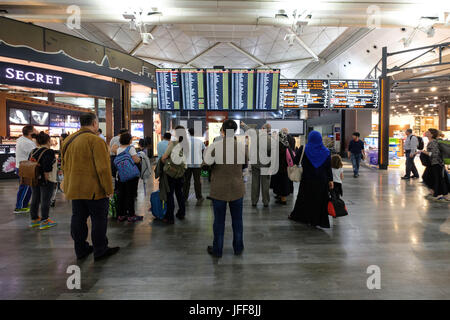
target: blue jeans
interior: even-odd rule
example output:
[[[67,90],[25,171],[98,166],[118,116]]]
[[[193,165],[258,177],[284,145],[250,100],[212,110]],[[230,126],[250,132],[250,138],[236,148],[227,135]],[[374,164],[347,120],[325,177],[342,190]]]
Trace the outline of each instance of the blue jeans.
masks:
[[[233,239],[233,245],[234,251],[237,255],[242,252],[244,248],[243,239],[243,223],[242,219],[243,205],[243,198],[229,202],[225,201],[217,200],[213,199],[214,219],[213,230],[214,234],[213,247],[213,252],[215,255],[222,256],[224,237],[225,226],[226,208],[228,203],[232,219]]]
[[[19,189],[17,193],[16,205],[16,209],[20,209],[27,208],[32,194],[32,190],[30,186],[19,184]],[[16,167],[15,171],[18,176],[18,170]]]
[[[351,160],[353,168],[354,175],[358,175],[359,173],[360,164],[362,157],[362,155],[360,154],[353,154],[352,152],[351,156]]]

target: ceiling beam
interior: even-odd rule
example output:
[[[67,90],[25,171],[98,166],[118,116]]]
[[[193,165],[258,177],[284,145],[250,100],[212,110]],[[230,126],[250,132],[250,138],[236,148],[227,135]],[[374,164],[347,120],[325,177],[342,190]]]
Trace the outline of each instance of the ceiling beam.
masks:
[[[290,34],[292,34],[296,37],[295,38],[304,49],[313,57],[316,62],[319,61],[319,58],[307,44],[301,39],[297,33],[292,30],[293,29],[289,27],[284,29]]]
[[[234,49],[247,57],[258,64],[259,64],[259,67],[264,67],[269,68],[271,67],[267,65],[262,61],[251,54],[247,52],[235,44],[231,42],[227,42],[228,45]]]
[[[184,64],[183,66],[193,66],[192,63],[199,58],[215,48],[222,43],[220,42],[218,42],[203,51]]]

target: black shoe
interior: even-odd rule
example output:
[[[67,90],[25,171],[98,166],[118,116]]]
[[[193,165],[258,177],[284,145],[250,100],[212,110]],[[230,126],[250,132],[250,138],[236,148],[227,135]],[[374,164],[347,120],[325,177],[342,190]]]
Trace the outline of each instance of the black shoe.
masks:
[[[167,224],[172,225],[175,223],[174,220],[170,220],[165,218],[161,220],[162,222]]]
[[[287,201],[283,201],[280,199],[278,200],[276,200],[275,203],[283,205],[287,205]]]
[[[263,206],[267,208],[269,205],[270,204],[263,204],[265,205]]]
[[[51,207],[55,207],[55,205],[56,201],[54,200],[52,200],[50,206]]]
[[[252,207],[257,207],[257,204],[252,204]]]
[[[354,173],[354,178],[357,178],[359,176],[355,174]]]
[[[219,258],[223,257],[221,256],[223,255],[218,255],[213,252],[213,248],[212,246],[208,246],[207,249],[208,254],[209,254],[214,257]]]
[[[239,256],[242,255],[242,254],[244,250],[243,248],[241,251],[237,252],[235,250],[234,254],[235,256]]]
[[[109,257],[115,254],[119,251],[120,247],[111,247],[113,248],[108,248],[106,252],[103,255],[98,257],[94,257],[94,261],[100,261]]]
[[[176,213],[176,217],[180,220],[184,220],[185,219],[185,215],[177,214]]]
[[[93,251],[93,246],[90,245],[88,248],[87,252],[84,255],[77,257],[77,260],[82,260],[89,256]]]
[[[413,176],[412,179],[419,179],[421,177],[419,176]]]
[[[408,180],[412,177],[406,176],[401,177],[402,180]]]

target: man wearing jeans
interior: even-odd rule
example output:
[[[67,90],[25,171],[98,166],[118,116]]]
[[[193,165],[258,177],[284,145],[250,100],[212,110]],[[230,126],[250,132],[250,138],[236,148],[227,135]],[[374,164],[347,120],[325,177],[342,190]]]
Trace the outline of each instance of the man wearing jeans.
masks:
[[[213,148],[212,157],[221,157],[222,159],[214,158],[215,163],[212,168],[211,177],[211,186],[210,197],[213,202],[214,218],[213,231],[214,235],[213,246],[208,246],[207,250],[210,255],[217,258],[222,256],[224,237],[226,210],[228,205],[231,213],[233,233],[233,246],[235,255],[240,255],[244,249],[243,238],[243,223],[242,219],[243,203],[245,188],[242,171],[243,164],[247,162],[247,156],[244,142],[238,142],[234,134],[237,129],[237,125],[235,121],[231,120],[227,120],[222,124],[221,134],[223,138],[214,143],[211,147]],[[234,159],[231,155],[233,154],[233,150],[227,150],[227,146],[234,146]],[[205,157],[205,162],[210,165],[213,164],[211,160]],[[238,154],[239,152],[244,152],[244,154]]]
[[[353,168],[354,176],[355,179],[359,176],[359,172],[360,164],[361,160],[364,160],[365,156],[364,146],[364,142],[360,140],[360,133],[355,131],[352,135],[352,141],[350,141],[348,149],[348,156],[351,160]]]
[[[97,136],[98,126],[98,120],[95,114],[88,113],[80,116],[81,129],[65,139],[61,149],[62,161],[62,168],[64,172],[64,190],[66,199],[72,200],[71,234],[74,241],[75,252],[78,259],[84,259],[93,252],[95,261],[104,259],[118,252],[119,247],[109,248],[106,234],[109,202],[109,198],[113,192],[112,178],[109,154],[106,142]],[[87,220],[90,216],[92,228],[91,234],[92,246],[87,242],[88,234]]]
[[[418,139],[413,133],[412,129],[408,128],[405,133],[407,137],[406,138],[404,145],[406,161],[405,165],[406,167],[406,171],[405,176],[402,177],[403,180],[409,180],[410,178],[416,179],[420,177],[417,169],[415,165],[414,160],[416,153],[418,145]],[[411,177],[411,171],[414,175]]]
[[[17,140],[16,147],[16,174],[18,174],[20,162],[28,160],[30,154],[33,149],[37,147],[31,136],[37,132],[32,125],[27,125],[22,128],[23,135]],[[32,192],[31,186],[19,184],[19,189],[17,193],[16,206],[14,213],[26,213],[30,211],[30,208],[28,207]]]

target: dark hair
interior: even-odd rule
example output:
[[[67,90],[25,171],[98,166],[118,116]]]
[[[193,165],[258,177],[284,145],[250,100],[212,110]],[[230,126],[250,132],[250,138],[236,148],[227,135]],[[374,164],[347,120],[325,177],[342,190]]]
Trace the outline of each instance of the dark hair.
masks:
[[[339,155],[335,154],[331,156],[331,166],[332,168],[339,169],[343,167],[342,159]]]
[[[102,129],[99,128],[98,131],[98,133],[102,134]]]
[[[409,127],[406,131],[406,132],[413,133],[413,130],[410,128]]]
[[[232,129],[235,132],[237,129],[237,125],[235,121],[230,119],[228,119],[224,121],[222,127],[222,131],[226,132],[228,129]]]
[[[139,142],[138,143],[141,148],[145,148],[146,147],[145,140],[146,139],[139,139]]]
[[[67,138],[68,136],[68,134],[67,133],[63,133],[62,132],[61,137],[63,140]]]
[[[360,137],[360,133],[359,132],[355,132],[351,135],[358,137]]]
[[[168,140],[172,139],[171,138],[171,133],[170,132],[166,132],[165,134],[164,132],[163,139]]]
[[[97,118],[96,114],[94,113],[83,113],[80,117],[80,125],[83,126],[91,126],[93,123]]]
[[[27,125],[22,128],[22,132],[24,136],[27,136],[34,131],[34,127],[31,125]]]
[[[195,132],[194,133],[194,128],[189,128],[188,131],[191,136],[194,136]]]
[[[440,134],[439,130],[432,128],[428,129],[429,133],[430,132],[433,139],[437,139],[438,138]]]
[[[130,133],[127,132],[122,134],[121,133],[119,141],[121,145],[126,145],[130,144],[130,143],[132,139],[132,137]]]
[[[48,144],[50,140],[50,136],[49,135],[42,131],[40,133],[36,135],[36,141],[38,145],[44,145]]]
[[[121,128],[119,132],[119,134],[127,133],[130,131],[128,129],[122,128]]]
[[[175,130],[181,129],[184,130],[185,128],[183,126],[179,125],[175,127]],[[179,142],[182,142],[183,140],[183,136],[180,136],[178,139]]]

